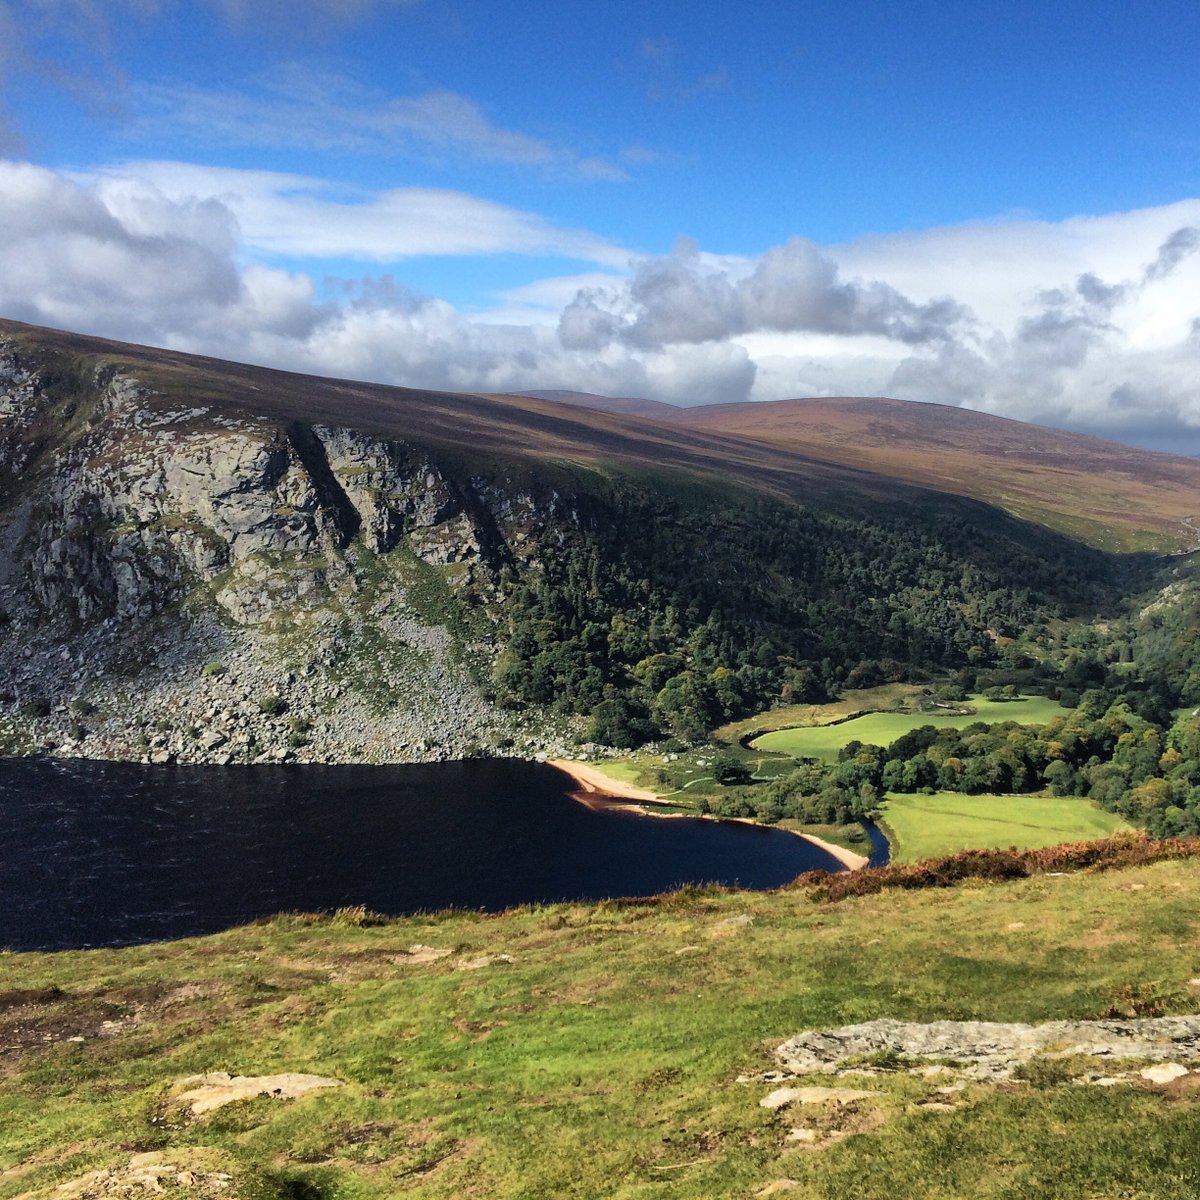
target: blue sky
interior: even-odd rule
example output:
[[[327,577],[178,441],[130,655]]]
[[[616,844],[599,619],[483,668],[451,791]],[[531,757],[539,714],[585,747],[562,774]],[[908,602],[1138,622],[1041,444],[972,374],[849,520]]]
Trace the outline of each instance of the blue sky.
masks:
[[[0,0],[0,315],[293,368],[417,385],[489,389],[571,387],[690,403],[822,394],[887,394],[953,403],[1173,448],[1200,449],[1200,71],[1200,7],[1193,3],[628,4],[498,3],[462,0]]]

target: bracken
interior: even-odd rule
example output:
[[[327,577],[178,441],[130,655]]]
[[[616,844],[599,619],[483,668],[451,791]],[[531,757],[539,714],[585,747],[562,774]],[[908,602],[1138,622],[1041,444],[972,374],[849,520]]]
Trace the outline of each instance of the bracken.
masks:
[[[848,897],[874,894],[887,889],[915,889],[952,886],[966,879],[1013,879],[1048,873],[1130,867],[1165,860],[1200,856],[1200,837],[1157,839],[1138,833],[1094,841],[1071,843],[1046,848],[1023,850],[966,850],[950,856],[832,875],[812,870],[801,875],[789,886],[806,889],[813,900],[834,902]]]

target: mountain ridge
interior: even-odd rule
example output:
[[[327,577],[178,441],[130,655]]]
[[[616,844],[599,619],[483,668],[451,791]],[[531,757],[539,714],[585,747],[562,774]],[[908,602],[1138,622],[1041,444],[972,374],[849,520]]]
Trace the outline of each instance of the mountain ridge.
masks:
[[[1110,606],[1154,561],[1108,555],[991,505],[734,433],[692,429],[538,399],[423,391],[330,380],[0,322],[0,617],[11,653],[0,661],[0,743],[67,754],[187,761],[406,761],[498,750],[567,752],[582,738],[618,745],[672,736],[693,743],[723,721],[789,698],[829,696],[847,681],[911,678],[998,661],[1006,638]]]
[[[908,483],[980,499],[1108,549],[1192,549],[1197,541],[1189,521],[1200,517],[1200,460],[1141,448],[1103,438],[948,405],[883,397],[826,397],[744,402],[687,407],[654,405],[645,414],[634,407],[637,402],[622,397],[619,410],[690,429],[741,437],[777,449],[791,449],[823,461],[860,469]],[[558,392],[560,402],[602,407],[603,397]]]
[[[877,498],[928,490],[982,501],[1108,550],[1184,551],[1197,543],[1191,520],[1200,518],[1200,461],[952,406],[880,397],[834,397],[679,407],[652,401],[559,390],[502,393],[437,391],[314,376],[90,337],[0,320],[0,336],[31,338],[64,354],[100,354],[138,369],[166,397],[178,391],[208,404],[303,422],[351,426],[365,433],[417,438],[451,452],[469,442],[472,451],[541,462],[557,460],[603,467],[609,462],[652,472],[674,467],[810,500],[832,489],[844,501],[864,492]]]

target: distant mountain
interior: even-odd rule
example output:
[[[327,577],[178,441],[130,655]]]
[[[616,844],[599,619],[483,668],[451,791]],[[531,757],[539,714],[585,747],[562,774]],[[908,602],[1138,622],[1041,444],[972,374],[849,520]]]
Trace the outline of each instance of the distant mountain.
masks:
[[[840,397],[682,407],[635,399],[612,400],[586,393],[553,393],[560,401],[613,412],[626,412],[694,430],[752,439],[776,451],[786,449],[826,463],[859,468],[886,477],[978,499],[1109,550],[1192,548],[1200,539],[1191,522],[1200,523],[1200,465],[1195,457],[1176,456],[952,406],[872,397]]]
[[[637,397],[612,397],[586,392],[550,389],[499,394],[503,396],[522,396],[608,412],[664,419],[670,419],[679,410],[673,405]]]
[[[536,396],[436,392],[312,377],[0,321],[0,754],[33,749],[158,761],[409,760],[493,750],[567,749],[581,733],[619,745],[665,735],[696,741],[718,723],[785,698],[824,697],[843,685],[988,667],[1014,636],[1044,637],[1061,619],[1111,609],[1128,588],[1146,585],[1148,559],[1127,563],[974,498],[969,482],[1028,472],[1053,524],[1095,505],[1115,477],[1112,526],[1128,538],[1162,535],[1163,521],[1130,503],[1155,463],[1165,511],[1200,511],[1194,480],[1168,458],[1130,452],[1125,476],[1105,475],[1116,448],[948,410],[943,428],[933,410],[891,402],[835,402],[817,423],[805,403],[682,411],[618,412]]]

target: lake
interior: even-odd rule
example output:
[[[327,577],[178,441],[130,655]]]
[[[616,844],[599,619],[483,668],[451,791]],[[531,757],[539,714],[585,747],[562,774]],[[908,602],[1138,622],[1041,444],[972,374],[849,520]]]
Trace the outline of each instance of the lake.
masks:
[[[575,783],[551,766],[514,760],[487,760],[404,766],[167,767],[77,760],[0,759],[0,947],[22,950],[117,945],[204,934],[282,911],[326,911],[354,905],[393,915],[452,907],[493,911],[527,903],[653,894],[684,883],[716,882],[758,889],[780,886],[809,869],[841,870],[831,855],[791,833],[732,822],[651,818],[615,809],[595,810],[569,798]]]

